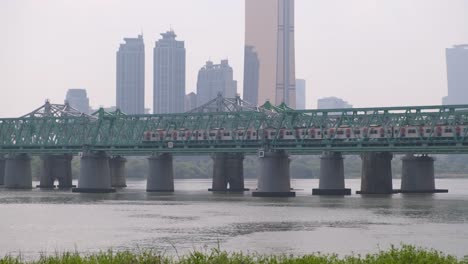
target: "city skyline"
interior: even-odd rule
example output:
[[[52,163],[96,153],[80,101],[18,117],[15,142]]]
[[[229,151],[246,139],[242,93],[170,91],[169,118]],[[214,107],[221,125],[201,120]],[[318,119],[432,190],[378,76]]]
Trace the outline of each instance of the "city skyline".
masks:
[[[40,3],[26,0],[0,3],[0,27],[5,34],[1,36],[4,48],[0,49],[0,70],[3,74],[1,81],[5,94],[0,101],[0,115],[5,116],[18,116],[39,105],[47,98],[54,102],[61,102],[68,87],[87,87],[92,106],[115,104],[115,48],[124,36],[134,36],[142,31],[148,40],[156,40],[157,34],[172,25],[184,39],[189,47],[187,61],[187,93],[194,91],[197,71],[208,56],[214,58],[229,58],[239,82],[243,84],[244,1],[224,3],[211,0],[158,2],[146,1],[136,7],[127,0],[109,5],[92,1],[84,1],[68,4],[46,0]],[[457,0],[448,2],[439,0],[427,1],[383,1],[376,3],[361,1],[314,1],[296,0],[296,42],[297,74],[313,85],[308,87],[313,93],[307,95],[308,108],[313,107],[317,98],[332,95],[339,95],[350,100],[357,106],[426,105],[440,104],[440,98],[447,94],[447,81],[444,49],[456,44],[468,42],[468,2]],[[152,105],[151,86],[152,61],[146,60],[146,107]],[[179,10],[180,4],[186,5],[188,12]],[[208,10],[218,10],[209,16],[204,12]],[[151,47],[147,44],[145,52],[150,55]],[[41,40],[28,45],[32,39]],[[209,22],[217,20],[216,26]],[[26,93],[32,95],[25,98]]]

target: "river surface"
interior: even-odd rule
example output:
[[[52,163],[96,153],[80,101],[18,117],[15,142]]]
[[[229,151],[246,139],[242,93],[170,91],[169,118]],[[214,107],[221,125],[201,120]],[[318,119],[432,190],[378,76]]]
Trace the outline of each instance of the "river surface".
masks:
[[[44,253],[51,254],[68,250],[83,252],[93,252],[110,249],[117,250],[129,250],[152,249],[168,254],[182,254],[195,249],[203,250],[216,247],[226,250],[265,253],[284,253],[296,255],[317,252],[345,254],[374,252],[402,243],[432,248],[461,257],[468,254],[468,179],[436,179],[437,188],[450,190],[449,194],[375,196],[321,197],[311,196],[311,189],[318,186],[318,180],[293,180],[292,184],[298,195],[294,198],[252,198],[250,191],[243,194],[215,194],[207,192],[212,180],[176,180],[175,185],[177,191],[173,194],[145,193],[145,181],[129,181],[129,187],[112,194],[78,194],[67,191],[52,190],[12,191],[0,188],[0,255],[20,253],[27,258],[34,258]],[[346,181],[347,188],[352,188],[354,192],[359,189],[360,179]],[[254,189],[257,181],[247,180],[246,187]],[[398,189],[400,181],[394,180],[394,186]]]

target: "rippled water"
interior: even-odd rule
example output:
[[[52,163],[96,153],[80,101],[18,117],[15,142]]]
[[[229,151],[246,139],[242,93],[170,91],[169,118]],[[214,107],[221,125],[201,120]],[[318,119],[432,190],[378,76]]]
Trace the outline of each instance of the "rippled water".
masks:
[[[112,194],[78,194],[67,191],[46,191],[37,189],[30,191],[11,191],[0,188],[0,255],[20,253],[28,257],[36,257],[40,254],[68,250],[91,252],[112,248],[117,250],[150,248],[170,254],[186,252],[190,250],[217,247],[232,251],[245,251],[265,253],[283,253],[302,254],[320,251],[344,254],[374,252],[394,244],[406,243],[433,248],[459,256],[468,255],[468,179],[445,179],[436,182],[438,188],[451,190],[449,194],[376,196],[368,197],[357,195],[346,197],[311,197],[311,189],[318,186],[318,180],[294,180],[291,185],[297,189],[297,198],[255,198],[248,191],[244,194],[213,194],[206,191],[211,185],[211,180],[177,180],[175,184],[177,191],[173,194],[145,193],[145,181],[129,182],[129,187]],[[361,180],[347,180],[347,187],[357,190]],[[247,187],[254,189],[257,181],[246,181]],[[399,180],[393,182],[398,189]]]

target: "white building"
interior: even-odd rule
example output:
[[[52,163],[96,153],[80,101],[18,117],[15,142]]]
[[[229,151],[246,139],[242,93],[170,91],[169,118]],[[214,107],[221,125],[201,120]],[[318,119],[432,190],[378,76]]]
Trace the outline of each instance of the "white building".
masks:
[[[233,69],[229,64],[228,60],[222,60],[220,64],[213,64],[213,62],[209,61],[200,70],[198,74],[197,87],[197,105],[200,106],[204,104],[217,97],[218,93],[220,93],[226,98],[235,98],[237,91],[237,81],[233,80]]]
[[[145,110],[144,100],[145,98],[145,51],[144,47],[143,36],[139,34],[138,38],[124,38],[125,43],[120,45],[120,47],[117,53],[116,100],[116,106],[123,112],[127,114],[143,114]]]
[[[296,109],[298,110],[302,110],[306,109],[306,81],[302,79],[296,79]]]
[[[83,113],[88,114],[90,113],[89,98],[87,97],[87,93],[85,89],[69,89],[67,92],[66,96],[65,103],[68,103],[70,106]]]
[[[352,108],[353,106],[347,102],[340,98],[334,97],[325,97],[327,98],[322,98],[318,100],[317,108],[320,109],[335,109]]]
[[[468,44],[464,45],[455,45],[454,47],[446,49],[447,74],[448,84],[448,96],[443,98],[443,105],[460,104],[468,104]]]
[[[177,41],[176,39],[177,35],[172,30],[161,34],[162,38],[156,42],[154,50],[154,70],[153,75],[154,79],[153,94],[153,111],[158,114],[163,113],[179,113],[184,112],[186,75],[186,51],[184,45],[184,41]]]

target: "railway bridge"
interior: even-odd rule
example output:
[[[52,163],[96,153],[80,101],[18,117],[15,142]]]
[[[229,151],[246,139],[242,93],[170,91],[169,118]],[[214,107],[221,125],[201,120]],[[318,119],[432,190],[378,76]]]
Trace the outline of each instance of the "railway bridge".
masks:
[[[32,188],[31,155],[41,156],[40,188],[53,188],[55,180],[59,180],[59,187],[72,188],[71,161],[75,155],[81,158],[78,186],[72,190],[78,192],[111,192],[126,185],[125,156],[134,155],[148,156],[149,174],[147,181],[147,192],[174,192],[173,155],[211,155],[214,161],[212,191],[244,191],[243,162],[245,155],[257,155],[259,169],[257,190],[253,192],[253,196],[295,196],[290,186],[289,155],[321,155],[320,184],[312,193],[319,195],[346,195],[352,192],[345,187],[343,159],[344,155],[360,155],[362,160],[362,177],[360,194],[393,194],[391,164],[393,154],[404,154],[401,192],[440,192],[434,184],[434,161],[430,154],[455,154],[468,153],[468,105],[387,107],[315,110],[292,110],[285,105],[273,106],[268,102],[258,108],[238,98],[224,98],[219,96],[206,104],[187,113],[151,115],[127,115],[119,111],[107,112],[102,109],[91,115],[85,115],[67,105],[52,104],[48,102],[30,113],[18,118],[0,118],[0,184],[8,188]]]

